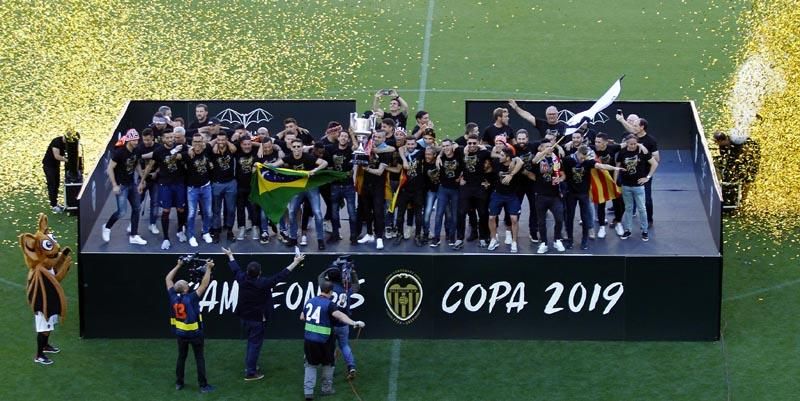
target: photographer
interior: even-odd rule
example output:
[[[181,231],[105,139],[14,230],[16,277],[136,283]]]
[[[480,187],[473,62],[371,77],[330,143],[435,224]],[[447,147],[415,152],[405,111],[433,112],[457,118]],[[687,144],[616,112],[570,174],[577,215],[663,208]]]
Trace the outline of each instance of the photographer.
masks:
[[[185,280],[173,281],[178,270],[185,264],[193,260],[192,256],[179,259],[176,265],[166,276],[165,280],[170,302],[171,325],[177,338],[178,348],[178,356],[176,370],[176,391],[184,388],[184,377],[185,363],[188,353],[188,348],[191,343],[195,358],[200,392],[205,393],[213,391],[215,388],[207,382],[204,355],[204,341],[203,326],[199,303],[210,282],[211,272],[214,266],[214,262],[208,259],[203,267],[195,268],[193,272],[204,272],[200,284],[195,291],[190,291],[189,285]]]
[[[334,358],[335,345],[331,330],[335,319],[352,326],[359,327],[365,327],[364,321],[354,321],[341,311],[332,298],[333,282],[323,280],[320,284],[320,291],[319,295],[306,301],[299,319],[305,321],[304,332],[304,353],[305,357],[304,370],[304,395],[306,400],[313,400],[314,390],[316,386],[317,367],[322,365],[321,395],[330,395],[335,393],[333,388]]]
[[[348,254],[337,258],[330,267],[321,273],[318,278],[318,282],[321,288],[323,283],[327,281],[333,283],[333,290],[337,296],[333,301],[344,314],[351,318],[350,299],[353,293],[357,293],[360,288],[359,280],[354,265]],[[337,320],[334,324],[333,330],[336,336],[336,340],[347,365],[347,379],[354,379],[356,372],[356,366],[355,359],[349,344],[349,325]]]
[[[240,318],[248,338],[245,361],[246,369],[245,381],[252,381],[262,379],[265,375],[258,371],[257,364],[264,338],[265,325],[273,308],[272,297],[272,288],[279,282],[286,280],[290,272],[304,260],[305,254],[296,254],[292,263],[275,275],[268,277],[261,277],[261,265],[257,262],[250,262],[243,272],[230,249],[221,248],[229,260],[229,266],[239,286],[238,304],[235,312]]]

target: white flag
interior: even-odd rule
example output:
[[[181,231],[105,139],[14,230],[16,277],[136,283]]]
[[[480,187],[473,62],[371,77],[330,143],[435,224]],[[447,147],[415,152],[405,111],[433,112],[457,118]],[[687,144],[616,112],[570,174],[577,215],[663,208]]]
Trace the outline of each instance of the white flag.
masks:
[[[624,77],[624,75],[617,80],[616,80],[608,90],[587,110],[573,115],[566,123],[568,127],[565,132],[565,136],[569,136],[576,131],[581,124],[586,121],[593,121],[596,114],[602,111],[612,104],[618,97],[621,91],[621,81]]]

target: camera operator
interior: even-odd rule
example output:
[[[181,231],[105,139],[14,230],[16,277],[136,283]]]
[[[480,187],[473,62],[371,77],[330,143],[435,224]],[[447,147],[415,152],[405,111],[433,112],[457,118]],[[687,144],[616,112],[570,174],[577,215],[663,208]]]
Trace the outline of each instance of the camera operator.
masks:
[[[272,288],[279,282],[286,280],[290,272],[300,265],[305,258],[304,254],[296,254],[292,263],[276,274],[269,277],[262,277],[261,265],[254,261],[249,263],[243,272],[230,249],[221,248],[229,260],[229,266],[239,286],[238,304],[235,312],[240,318],[248,339],[247,344],[245,362],[246,368],[245,381],[252,381],[264,378],[264,374],[258,371],[257,364],[264,338],[265,325],[273,308],[272,295]]]
[[[319,295],[306,301],[299,319],[305,321],[304,342],[305,367],[304,374],[304,395],[306,400],[313,400],[314,390],[316,386],[317,367],[322,365],[321,395],[330,395],[335,393],[333,386],[335,344],[331,331],[334,319],[356,327],[364,327],[365,323],[361,321],[354,321],[341,311],[332,298],[333,283],[329,281],[323,281],[320,285],[320,291]]]
[[[325,281],[333,283],[333,291],[336,293],[336,297],[333,301],[343,313],[352,318],[352,313],[350,307],[350,297],[359,291],[360,287],[358,276],[349,255],[344,255],[336,259],[329,268],[324,271],[319,275],[318,280],[320,288]],[[356,366],[355,359],[349,344],[349,328],[350,326],[340,321],[333,321],[333,330],[336,336],[336,340],[347,365],[347,379],[353,379],[356,374]]]
[[[185,280],[173,281],[178,270],[185,264],[194,266],[196,261],[190,256],[179,259],[176,265],[166,276],[165,280],[170,302],[171,325],[177,338],[178,350],[178,356],[176,370],[176,391],[184,388],[184,379],[185,363],[188,353],[188,348],[191,343],[195,359],[200,392],[205,393],[213,391],[215,388],[207,382],[204,355],[204,341],[203,326],[199,303],[209,284],[214,263],[209,258],[203,267],[194,267],[193,273],[203,273],[202,280],[195,291],[190,291],[189,285]]]

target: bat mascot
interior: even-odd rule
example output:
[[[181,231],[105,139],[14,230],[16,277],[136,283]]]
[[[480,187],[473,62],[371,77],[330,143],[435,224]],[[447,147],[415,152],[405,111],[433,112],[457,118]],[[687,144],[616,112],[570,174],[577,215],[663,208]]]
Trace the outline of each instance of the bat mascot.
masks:
[[[58,348],[49,344],[49,335],[55,325],[61,321],[66,314],[67,304],[61,283],[68,272],[72,261],[70,254],[71,250],[67,247],[61,248],[50,232],[46,215],[39,213],[38,230],[34,234],[24,233],[19,235],[19,243],[23,254],[23,258],[28,269],[26,293],[28,302],[34,314],[37,337],[37,351],[34,362],[46,365],[54,363],[44,354],[60,352]]]

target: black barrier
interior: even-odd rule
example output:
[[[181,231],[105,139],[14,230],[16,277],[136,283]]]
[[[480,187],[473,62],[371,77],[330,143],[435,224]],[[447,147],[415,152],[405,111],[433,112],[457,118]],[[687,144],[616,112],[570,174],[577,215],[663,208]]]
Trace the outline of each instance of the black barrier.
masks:
[[[609,137],[619,142],[625,133],[623,126],[615,120],[616,109],[622,109],[626,116],[632,113],[648,120],[649,125],[647,132],[657,140],[660,149],[689,149],[693,144],[692,130],[695,126],[690,102],[616,101],[604,111],[596,116],[594,122],[590,125],[591,129],[609,134]],[[493,123],[492,116],[494,108],[501,107],[509,109],[509,125],[514,129],[525,128],[530,134],[531,141],[541,139],[539,132],[534,126],[511,109],[506,101],[496,100],[466,100],[466,122],[475,122],[482,130]],[[545,109],[552,105],[561,111],[559,118],[565,122],[568,118],[568,111],[576,114],[588,109],[594,102],[588,101],[561,101],[517,100],[518,105],[538,118],[545,119]]]
[[[710,154],[704,132],[702,126],[699,121],[699,117],[693,101],[691,106],[695,122],[696,122],[692,129],[693,141],[693,162],[695,169],[695,175],[699,189],[701,198],[705,209],[712,232],[713,237],[718,250],[722,254],[722,195],[720,182],[716,174],[716,169],[713,164],[713,159]]]
[[[720,257],[677,257],[673,258],[593,256],[577,257],[564,256],[460,255],[404,255],[355,255],[354,260],[362,282],[362,291],[353,297],[354,317],[368,322],[361,338],[424,338],[439,339],[462,338],[608,340],[717,340],[719,335],[719,316],[721,261]],[[175,264],[176,254],[142,254],[130,255],[89,253],[82,255],[83,306],[81,335],[86,338],[161,338],[170,337],[168,307],[164,276]],[[274,295],[275,308],[267,332],[269,338],[301,338],[302,326],[298,318],[305,300],[317,293],[316,277],[335,257],[331,255],[308,255],[303,266],[290,275],[288,281],[277,286]],[[210,255],[217,262],[212,283],[201,303],[208,336],[215,338],[237,338],[241,335],[239,322],[234,313],[238,300],[238,289],[223,255]],[[240,265],[255,259],[263,265],[265,274],[277,272],[291,261],[292,255],[237,255]]]

